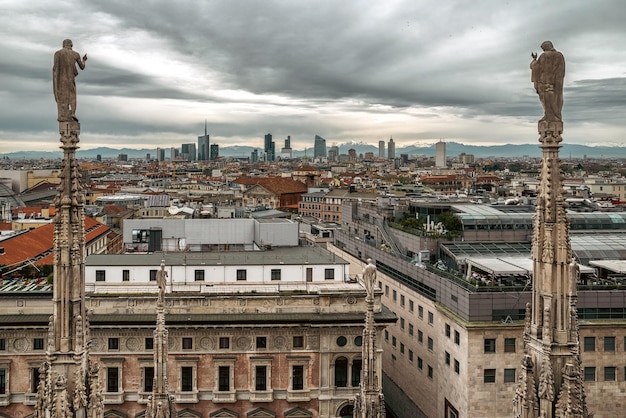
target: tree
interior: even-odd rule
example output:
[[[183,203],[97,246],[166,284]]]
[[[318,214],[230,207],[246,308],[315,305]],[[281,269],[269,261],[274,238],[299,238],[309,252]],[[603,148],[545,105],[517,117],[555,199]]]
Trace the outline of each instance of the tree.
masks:
[[[460,219],[453,213],[449,211],[445,211],[438,216],[440,221],[443,225],[446,230],[450,232],[458,232],[462,231],[462,223]]]

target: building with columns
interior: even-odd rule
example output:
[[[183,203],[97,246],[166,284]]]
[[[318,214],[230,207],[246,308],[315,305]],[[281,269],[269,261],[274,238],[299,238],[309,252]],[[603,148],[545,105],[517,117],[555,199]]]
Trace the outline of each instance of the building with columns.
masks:
[[[164,289],[164,326],[167,331],[167,386],[179,417],[351,417],[361,378],[363,336],[366,308],[366,290],[343,258],[317,247],[276,246],[263,250],[253,243],[268,233],[260,221],[223,220],[221,231],[236,229],[229,242],[224,233],[215,233],[204,243],[220,247],[220,252],[156,252],[86,257],[85,276],[91,359],[101,364],[100,379],[105,417],[134,417],[149,413],[156,382],[155,350],[159,347],[155,326],[159,304],[159,271],[166,271],[168,279]],[[23,417],[34,407],[39,364],[45,357],[50,290],[26,292],[0,298],[0,377],[4,371],[6,388],[0,399],[0,413],[14,414],[19,403]],[[373,319],[377,335],[382,338],[384,328],[395,321],[395,315],[380,304],[381,290],[374,290]],[[381,352],[377,350],[377,376],[382,376]],[[15,305],[22,307],[15,315]],[[196,226],[190,233],[198,235]]]

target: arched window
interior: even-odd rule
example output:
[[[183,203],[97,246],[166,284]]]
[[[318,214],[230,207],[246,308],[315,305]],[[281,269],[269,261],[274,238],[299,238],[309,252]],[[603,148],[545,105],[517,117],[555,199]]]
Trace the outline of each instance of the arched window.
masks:
[[[339,357],[335,362],[335,387],[347,387],[348,381],[348,362],[347,358],[343,357]]]
[[[339,417],[344,418],[353,418],[354,410],[354,409],[353,405],[344,405],[346,406],[342,407],[339,413]]]
[[[360,359],[354,359],[352,365],[352,377],[351,379],[352,387],[358,387],[360,384],[361,378],[362,364],[362,360]]]

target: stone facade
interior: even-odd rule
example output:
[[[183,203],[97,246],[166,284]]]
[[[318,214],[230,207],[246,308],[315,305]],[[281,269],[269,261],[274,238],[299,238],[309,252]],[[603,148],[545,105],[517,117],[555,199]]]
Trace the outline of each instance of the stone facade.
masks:
[[[228,286],[208,294],[168,291],[165,299],[169,357],[168,370],[168,385],[178,411],[205,417],[214,416],[336,417],[350,410],[359,388],[363,329],[365,314],[365,290],[360,284],[339,282],[334,284],[319,283],[316,288],[289,289],[278,293],[257,286],[256,290],[243,293]],[[102,292],[88,294],[86,306],[90,314],[91,358],[101,364],[100,380],[106,414],[133,417],[145,410],[151,390],[145,378],[152,374],[156,301],[156,293]],[[0,399],[0,412],[12,416],[28,416],[34,403],[32,372],[24,372],[38,366],[45,355],[44,350],[32,350],[38,337],[45,348],[50,293],[6,296],[0,300],[0,369],[5,367],[9,390]],[[375,322],[378,333],[396,318],[388,310],[382,310],[379,292],[375,300]],[[259,407],[271,415],[253,415]],[[31,323],[28,333],[18,331]],[[20,305],[20,314],[15,314],[15,305]]]

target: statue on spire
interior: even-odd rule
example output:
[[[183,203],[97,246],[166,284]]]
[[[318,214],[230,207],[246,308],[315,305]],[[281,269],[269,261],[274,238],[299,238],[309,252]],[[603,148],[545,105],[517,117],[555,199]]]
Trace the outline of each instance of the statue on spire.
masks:
[[[533,60],[530,65],[531,71],[531,78],[544,110],[544,115],[541,121],[553,122],[556,121],[562,121],[563,91],[563,83],[565,71],[565,60],[563,54],[555,49],[551,41],[546,41],[541,44],[541,47],[544,52],[538,57],[536,52],[531,53]]]
[[[76,65],[83,71],[86,65],[87,57],[86,53],[81,59],[81,55],[72,49],[74,43],[69,39],[63,40],[63,48],[57,51],[54,56],[53,75],[53,90],[58,110],[58,122],[67,122],[78,121],[76,114],[76,92],[75,77],[79,74]]]

